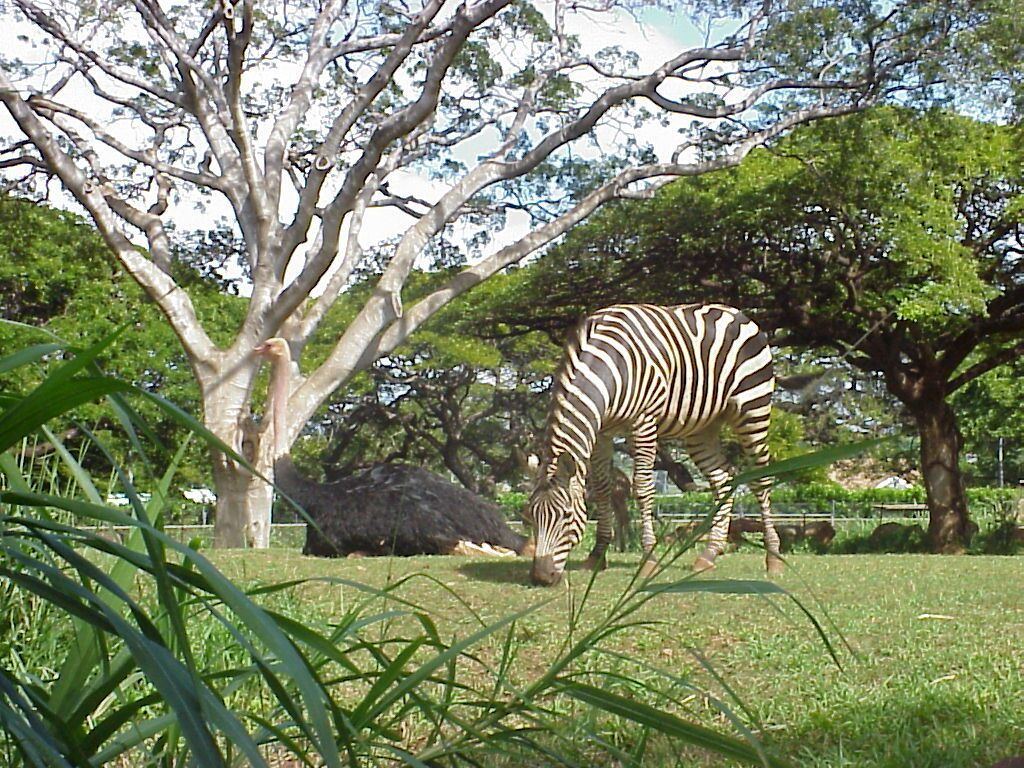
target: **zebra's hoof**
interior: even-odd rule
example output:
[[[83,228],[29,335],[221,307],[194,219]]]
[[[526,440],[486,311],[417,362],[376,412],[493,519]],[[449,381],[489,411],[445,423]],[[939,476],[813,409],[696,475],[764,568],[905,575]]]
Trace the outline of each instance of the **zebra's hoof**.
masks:
[[[595,558],[594,556],[588,556],[581,566],[583,570],[602,571],[608,567],[606,561],[603,556]]]
[[[785,568],[785,564],[781,557],[773,555],[768,555],[766,558],[766,569],[769,577],[774,577],[781,576],[784,572]]]
[[[645,579],[649,578],[654,575],[657,568],[657,562],[654,560],[649,558],[645,558],[642,564],[639,572],[640,578]]]
[[[715,568],[715,563],[711,560],[706,558],[702,555],[695,560],[692,567],[693,572],[698,573],[709,571]]]

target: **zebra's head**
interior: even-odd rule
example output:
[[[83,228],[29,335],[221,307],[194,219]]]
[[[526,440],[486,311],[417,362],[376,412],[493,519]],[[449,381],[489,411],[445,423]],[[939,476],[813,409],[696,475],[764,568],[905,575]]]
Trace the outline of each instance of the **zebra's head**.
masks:
[[[569,552],[580,541],[586,522],[585,489],[585,479],[571,456],[565,452],[557,461],[557,467],[553,465],[543,472],[530,498],[523,516],[533,529],[535,537],[535,547],[531,578],[534,584],[548,586],[556,584],[561,578]]]

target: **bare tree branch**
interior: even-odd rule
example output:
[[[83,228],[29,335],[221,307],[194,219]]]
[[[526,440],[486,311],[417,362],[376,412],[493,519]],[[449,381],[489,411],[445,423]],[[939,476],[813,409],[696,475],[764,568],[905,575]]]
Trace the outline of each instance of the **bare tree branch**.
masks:
[[[61,148],[11,83],[4,72],[0,69],[0,100],[6,107],[20,128],[40,152],[43,160],[59,177],[67,189],[92,217],[105,241],[133,277],[161,307],[189,355],[198,360],[213,357],[214,346],[200,324],[189,296],[167,274],[141,255],[117,225],[117,216],[108,204],[106,195],[92,183]]]

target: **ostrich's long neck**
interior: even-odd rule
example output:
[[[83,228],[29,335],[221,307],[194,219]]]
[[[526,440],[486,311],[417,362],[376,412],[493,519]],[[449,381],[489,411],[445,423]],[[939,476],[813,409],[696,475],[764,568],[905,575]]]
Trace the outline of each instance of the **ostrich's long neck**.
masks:
[[[291,361],[287,346],[284,346],[284,354],[274,357],[272,361],[269,394],[269,407],[271,415],[273,434],[273,450],[272,461],[287,453],[287,407],[290,391]]]

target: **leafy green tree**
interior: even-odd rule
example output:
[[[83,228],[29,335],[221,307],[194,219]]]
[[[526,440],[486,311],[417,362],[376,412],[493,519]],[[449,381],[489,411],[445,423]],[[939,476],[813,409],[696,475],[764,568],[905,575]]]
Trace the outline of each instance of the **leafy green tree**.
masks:
[[[890,393],[905,406],[920,435],[921,463],[931,514],[929,534],[937,551],[953,551],[964,545],[968,519],[959,459],[961,440],[950,396],[968,383],[1024,353],[1024,283],[1021,279],[1022,167],[1014,130],[937,112],[883,109],[803,128],[767,150],[754,153],[737,170],[674,183],[646,205],[621,205],[575,231],[534,276],[550,300],[533,327],[549,325],[556,305],[564,318],[601,304],[634,299],[668,303],[702,300],[728,301],[751,310],[766,327],[777,329],[776,343],[832,349],[866,374],[882,376]]]
[[[19,197],[1,196],[0,209],[0,318],[33,327],[0,325],[0,347],[7,348],[46,340],[37,330],[50,332],[76,346],[88,346],[120,326],[131,325],[131,331],[105,353],[104,363],[109,369],[122,371],[137,386],[173,400],[189,410],[198,410],[199,393],[185,353],[157,306],[121,268],[93,226],[76,215]],[[191,262],[176,265],[180,280],[192,284],[196,308],[213,322],[237,325],[240,320],[239,302],[223,291],[224,286],[203,275],[201,261],[205,254],[197,254]],[[82,407],[81,419],[112,448],[122,464],[134,470],[128,444],[112,426],[108,413],[99,405]],[[157,436],[167,445],[177,444],[184,434],[180,426],[147,403],[138,406]],[[209,472],[197,446],[182,462],[181,477],[189,483],[210,483]],[[82,458],[86,466],[100,476],[106,469],[106,459],[89,453]],[[83,441],[71,437],[67,441],[73,448]]]
[[[89,2],[16,0],[4,6],[3,21],[22,32],[31,61],[6,60],[0,68],[0,99],[16,126],[1,162],[9,174],[49,174],[88,212],[111,250],[161,311],[178,338],[198,383],[204,423],[224,442],[242,450],[265,476],[330,394],[395,349],[449,301],[547,244],[609,200],[671,179],[735,165],[756,146],[808,120],[855,111],[894,95],[935,90],[935,66],[955,36],[985,22],[985,12],[944,2],[744,2],[680,4],[674,11],[695,14],[690,40],[653,63],[576,31],[599,15],[620,28],[645,9],[633,2],[600,3],[601,10],[560,1],[542,7],[502,0],[343,3],[253,2],[249,0],[165,4],[141,0],[123,8]],[[228,217],[252,280],[240,325],[209,321],[176,273],[169,221],[191,217],[197,200]],[[221,453],[214,452],[218,544],[267,546],[272,489]],[[273,441],[253,413],[260,367],[252,347],[272,335],[286,338],[294,361],[285,422]],[[397,240],[376,251],[383,269],[361,307],[335,336],[324,324],[376,235],[371,208],[387,208],[403,229]],[[465,239],[464,257],[478,257],[427,296],[407,305],[403,287],[424,255]],[[500,248],[491,237],[515,210],[529,211],[531,230]],[[642,139],[641,127],[663,122],[684,132],[676,147]],[[408,179],[429,176],[438,184],[429,199]],[[312,350],[328,350],[314,365]]]
[[[842,357],[827,349],[806,350],[788,348],[780,349],[776,356],[776,372],[779,390],[778,403],[782,409],[800,420],[804,440],[810,445],[823,446],[868,437],[885,437],[900,433],[908,422],[897,401],[888,391],[882,375],[863,371],[850,364]]]
[[[367,372],[368,386],[361,392],[352,387],[346,397],[333,400],[329,409],[330,444],[321,456],[328,476],[345,474],[374,462],[403,460],[450,472],[461,484],[477,493],[492,495],[500,482],[517,487],[528,473],[528,457],[542,428],[547,405],[541,389],[547,386],[554,349],[546,343],[539,345],[524,336],[491,344],[468,338],[453,346],[452,336],[425,331],[417,335],[417,342],[381,360]]]
[[[1024,478],[1024,412],[1019,405],[1024,399],[1024,358],[1020,357],[1006,365],[992,370],[970,381],[953,395],[952,404],[959,416],[965,443],[965,452],[973,454],[974,462],[968,466],[968,471],[980,482],[991,485],[1001,483],[1007,487],[1019,487]]]
[[[992,22],[979,25],[959,39],[955,56],[947,62],[951,74],[964,86],[961,90],[966,106],[973,113],[981,104],[987,112],[992,112],[1011,123],[1024,115],[1024,50],[1021,42],[1024,38],[1024,19],[1020,0],[985,0],[977,6]]]
[[[91,228],[82,225],[79,217],[8,195],[0,197],[0,294],[2,317],[32,325],[42,325],[69,313],[77,290],[107,272],[107,292],[111,291],[110,283],[112,263],[104,244]]]

